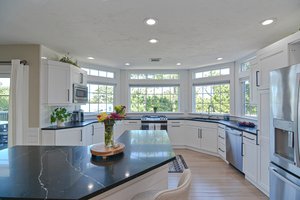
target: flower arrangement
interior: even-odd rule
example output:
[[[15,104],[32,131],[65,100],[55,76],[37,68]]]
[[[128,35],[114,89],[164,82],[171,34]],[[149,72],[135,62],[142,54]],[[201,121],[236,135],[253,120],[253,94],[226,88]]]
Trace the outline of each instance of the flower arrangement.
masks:
[[[117,120],[121,120],[125,118],[125,111],[126,107],[122,105],[116,105],[114,108],[115,112],[108,114],[105,112],[100,113],[102,114],[97,115],[98,122],[103,122],[105,127],[104,136],[105,147],[108,148],[113,148],[115,147],[113,133],[113,127],[115,123]]]
[[[105,112],[103,112],[97,115],[98,122],[103,122],[105,124],[114,124],[116,120],[120,120],[124,119],[126,115],[125,112],[126,107],[123,105],[116,105],[114,108],[115,112],[108,114]]]

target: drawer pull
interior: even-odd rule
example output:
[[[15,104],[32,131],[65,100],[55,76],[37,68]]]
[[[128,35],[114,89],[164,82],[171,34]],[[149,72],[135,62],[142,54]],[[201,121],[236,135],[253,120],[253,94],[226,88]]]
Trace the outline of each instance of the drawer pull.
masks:
[[[173,125],[170,127],[182,127],[179,125]]]
[[[226,139],[225,138],[219,135],[218,137],[222,139]]]
[[[177,124],[181,122],[179,122],[172,122],[170,123]]]
[[[248,136],[243,136],[243,137],[248,139],[254,141],[255,139],[247,137]]]
[[[135,124],[138,122],[127,122],[132,124],[134,123]]]
[[[220,148],[218,148],[220,151],[224,153],[225,151]]]

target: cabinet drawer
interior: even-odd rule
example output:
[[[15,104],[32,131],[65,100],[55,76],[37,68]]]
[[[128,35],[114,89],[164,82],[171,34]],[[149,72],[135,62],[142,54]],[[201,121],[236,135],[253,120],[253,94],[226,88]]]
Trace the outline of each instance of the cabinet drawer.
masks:
[[[219,142],[218,145],[218,146],[219,152],[220,150],[225,152],[226,150],[225,144]]]
[[[173,126],[178,126],[183,125],[183,121],[181,120],[168,120],[168,125]]]
[[[226,160],[226,152],[219,148],[218,150],[218,154]]]
[[[243,140],[251,143],[256,144],[256,135],[245,132],[243,132]]]
[[[226,140],[225,139],[225,130],[224,132],[220,132],[218,129],[218,134],[219,138]]]

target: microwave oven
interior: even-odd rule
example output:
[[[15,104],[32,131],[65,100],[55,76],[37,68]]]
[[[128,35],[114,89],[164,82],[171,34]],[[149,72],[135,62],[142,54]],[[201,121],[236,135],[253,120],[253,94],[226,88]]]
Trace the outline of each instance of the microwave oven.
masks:
[[[83,85],[77,84],[73,84],[73,103],[77,103],[84,104],[88,102],[88,87]]]

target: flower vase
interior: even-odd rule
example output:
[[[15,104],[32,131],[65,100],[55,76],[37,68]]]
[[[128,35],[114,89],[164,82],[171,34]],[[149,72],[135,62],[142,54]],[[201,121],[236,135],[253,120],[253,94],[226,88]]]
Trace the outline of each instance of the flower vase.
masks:
[[[64,127],[65,125],[64,121],[58,120],[57,121],[57,127]]]
[[[104,136],[105,146],[106,148],[110,148],[114,147],[114,134],[113,129],[114,123],[104,123],[105,131]]]

